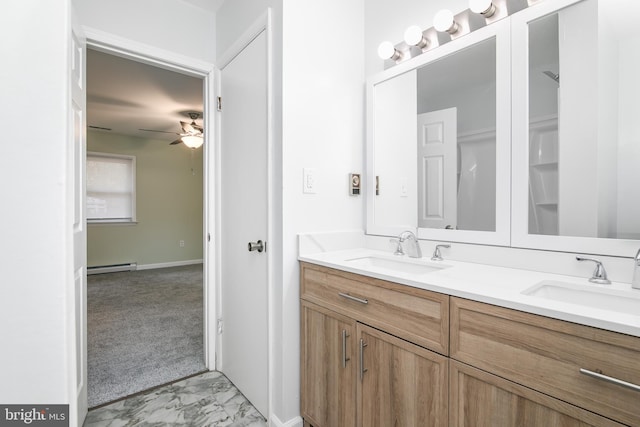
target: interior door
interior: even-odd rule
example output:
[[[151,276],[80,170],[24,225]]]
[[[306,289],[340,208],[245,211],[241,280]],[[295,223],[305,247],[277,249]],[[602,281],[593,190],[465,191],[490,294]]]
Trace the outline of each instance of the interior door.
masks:
[[[87,393],[86,294],[86,234],[85,201],[86,129],[86,40],[74,13],[72,21],[72,28],[70,40],[69,75],[71,96],[70,117],[70,132],[67,153],[69,165],[69,196],[72,222],[73,248],[73,289],[69,290],[70,317],[69,336],[76,338],[70,349],[72,363],[70,375],[72,383],[71,388],[75,393],[70,409],[71,425],[81,426],[87,413]]]
[[[418,115],[418,226],[429,228],[456,228],[457,222],[457,176],[458,172],[457,163],[457,108],[449,108]]]
[[[268,266],[269,248],[267,240],[268,224],[268,142],[267,41],[266,32],[262,31],[220,71],[222,105],[220,121],[220,145],[221,177],[220,279],[222,326],[219,366],[222,371],[263,415],[268,416]]]

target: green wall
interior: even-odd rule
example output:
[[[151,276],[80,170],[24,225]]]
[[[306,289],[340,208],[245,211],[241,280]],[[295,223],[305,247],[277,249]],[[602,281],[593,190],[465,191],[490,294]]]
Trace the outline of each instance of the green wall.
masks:
[[[88,131],[87,150],[92,151],[136,156],[137,218],[138,223],[134,225],[92,224],[88,226],[87,249],[88,266],[94,266],[136,262],[140,265],[203,259],[203,173],[202,148],[196,149],[192,156],[192,150],[182,144],[170,146],[168,141],[109,134],[97,131]],[[180,239],[185,241],[184,248],[179,246]],[[192,163],[195,174],[192,173]]]

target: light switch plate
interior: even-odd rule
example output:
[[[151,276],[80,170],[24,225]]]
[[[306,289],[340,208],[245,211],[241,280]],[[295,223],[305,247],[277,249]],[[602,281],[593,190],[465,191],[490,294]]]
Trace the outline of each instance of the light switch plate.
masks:
[[[303,168],[303,193],[310,194],[314,194],[317,192],[316,189],[317,184],[316,179],[316,168]]]
[[[408,197],[408,177],[401,177],[400,180],[400,197]]]

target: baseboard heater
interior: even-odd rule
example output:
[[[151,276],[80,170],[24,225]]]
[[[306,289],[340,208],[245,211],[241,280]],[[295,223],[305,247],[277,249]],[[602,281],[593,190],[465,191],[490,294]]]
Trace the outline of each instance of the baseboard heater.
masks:
[[[137,263],[133,262],[133,263],[116,264],[110,265],[99,266],[87,267],[87,274],[89,275],[107,273],[129,271],[133,271],[137,270]]]

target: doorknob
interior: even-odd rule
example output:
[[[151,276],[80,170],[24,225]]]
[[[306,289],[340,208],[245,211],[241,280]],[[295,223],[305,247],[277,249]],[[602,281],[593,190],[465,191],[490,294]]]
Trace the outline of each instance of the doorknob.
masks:
[[[250,252],[255,251],[261,252],[266,251],[266,242],[261,241],[263,240],[259,240],[256,242],[249,242],[248,245],[248,249]]]

